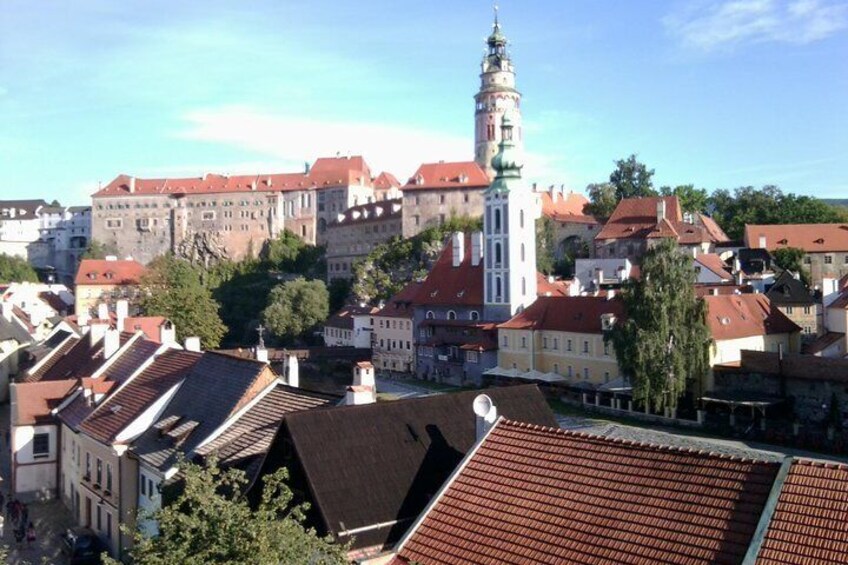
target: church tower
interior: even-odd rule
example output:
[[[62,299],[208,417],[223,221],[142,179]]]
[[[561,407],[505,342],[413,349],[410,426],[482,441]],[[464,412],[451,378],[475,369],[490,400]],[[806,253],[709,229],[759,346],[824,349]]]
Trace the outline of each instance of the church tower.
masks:
[[[514,142],[521,144],[522,133],[521,128],[520,105],[521,94],[515,89],[515,75],[511,59],[507,49],[507,40],[501,31],[498,19],[496,6],[492,33],[486,41],[486,50],[483,57],[480,77],[481,81],[480,89],[475,96],[475,160],[488,175],[491,180],[495,173],[490,162],[497,152],[501,133],[501,122],[505,112],[509,111],[512,115],[515,138]]]
[[[495,178],[484,194],[485,205],[484,218],[484,314],[486,320],[500,321],[509,319],[537,299],[537,287],[535,222],[537,205],[532,191],[521,178],[522,161],[521,152],[515,140],[517,129],[514,124],[512,112],[502,114],[499,149],[491,164],[495,172]]]

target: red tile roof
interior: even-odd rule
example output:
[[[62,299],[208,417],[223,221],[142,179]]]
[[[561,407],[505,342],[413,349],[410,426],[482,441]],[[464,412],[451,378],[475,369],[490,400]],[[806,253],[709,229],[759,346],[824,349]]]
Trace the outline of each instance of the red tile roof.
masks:
[[[723,279],[732,280],[734,276],[728,271],[724,262],[718,254],[710,253],[700,254],[695,257],[694,261]]]
[[[426,512],[422,520],[402,543],[394,563],[454,564],[459,563],[556,563],[705,564],[742,562],[780,466],[776,464],[590,436],[562,430],[501,420]]]
[[[162,327],[167,321],[166,317],[158,316],[149,316],[147,317],[127,317],[124,321],[124,326],[121,331],[132,332],[141,331],[147,339],[161,343],[161,333]]]
[[[372,315],[378,312],[379,308],[368,306],[349,305],[344,307],[333,315],[325,322],[324,326],[327,327],[347,329],[354,329],[354,317],[359,316]]]
[[[760,237],[766,236],[765,249],[772,251],[782,248],[790,247],[802,249],[808,253],[848,251],[848,224],[794,224],[772,225],[746,225],[744,237],[746,245],[750,248],[761,248]]]
[[[401,189],[405,191],[443,189],[477,189],[488,187],[490,183],[489,178],[475,161],[453,162],[447,163],[443,162],[422,164],[415,173]]]
[[[133,260],[106,260],[84,259],[80,263],[75,280],[75,285],[138,285],[145,270],[142,264]]]
[[[414,304],[421,285],[420,281],[412,281],[405,286],[402,290],[393,296],[391,298],[380,311],[374,314],[375,316],[382,317],[405,318],[412,319],[414,314]]]
[[[703,298],[707,305],[707,324],[714,340],[728,340],[761,335],[799,332],[800,328],[785,315],[762,294],[741,294],[739,295],[727,295],[707,296]]]
[[[540,296],[534,303],[508,321],[498,325],[502,329],[529,329],[583,333],[602,334],[601,315],[606,314],[613,314],[618,320],[622,319],[624,312],[624,306],[620,299],[609,299],[605,297],[585,296]]]
[[[792,464],[779,496],[778,503],[772,516],[756,561],[758,565],[845,563],[848,556],[848,530],[845,525],[845,518],[848,511],[848,466],[844,465],[803,460],[795,460]]]
[[[453,267],[453,247],[449,239],[438,259],[421,285],[415,299],[415,305],[473,306],[483,304],[484,295],[483,260],[476,266],[471,265],[471,257],[472,245],[466,233],[464,249],[464,258],[458,267]]]
[[[59,405],[64,398],[71,392],[78,382],[72,379],[27,383],[16,383],[11,385],[11,425],[32,425],[50,421],[51,417],[51,410]]]
[[[664,237],[673,237],[681,244],[690,245],[706,242],[716,243],[729,241],[728,237],[712,219],[702,214],[694,214],[692,223],[684,222],[678,199],[675,195],[666,197],[649,197],[624,199],[620,201],[612,215],[596,237],[595,240],[620,239],[640,239]],[[665,202],[665,218],[658,222],[657,217],[657,207],[660,202]]]
[[[563,222],[571,222],[593,224],[599,223],[597,219],[590,215],[586,215],[583,211],[585,206],[589,204],[589,200],[583,195],[571,192],[567,194],[555,193],[556,201],[550,192],[541,193],[542,214],[556,221]]]
[[[334,186],[367,185],[371,182],[371,172],[361,155],[352,157],[318,158],[308,173],[296,173],[240,175],[233,176],[213,174],[207,174],[202,177],[184,178],[143,179],[120,175],[92,196],[95,198],[113,196],[172,194],[200,194],[270,192],[315,189]],[[129,191],[134,183],[134,192]]]
[[[374,188],[384,190],[394,188],[398,188],[402,185],[397,178],[392,174],[387,172],[382,172],[371,181]]]

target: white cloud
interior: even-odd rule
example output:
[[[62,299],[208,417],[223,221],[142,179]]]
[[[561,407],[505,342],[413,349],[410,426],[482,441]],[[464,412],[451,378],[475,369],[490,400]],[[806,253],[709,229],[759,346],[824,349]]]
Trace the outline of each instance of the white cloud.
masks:
[[[689,5],[687,9],[663,18],[663,23],[669,33],[678,37],[687,46],[706,51],[730,48],[745,43],[778,42],[804,44],[824,39],[848,27],[848,3],[828,0],[724,0],[707,4]]]
[[[469,160],[473,158],[473,141],[471,137],[458,136],[433,130],[396,124],[313,119],[266,112],[249,106],[227,106],[189,112],[184,117],[187,127],[175,134],[178,138],[226,145],[257,154],[274,158],[275,170],[299,170],[305,162],[312,162],[316,157],[350,154],[364,156],[374,172],[387,171],[394,173],[403,183],[424,162]],[[543,155],[527,154],[525,171],[534,179],[556,176],[555,160]],[[224,167],[231,173],[255,171],[254,165],[270,163],[267,159]],[[221,165],[204,170],[223,170]]]

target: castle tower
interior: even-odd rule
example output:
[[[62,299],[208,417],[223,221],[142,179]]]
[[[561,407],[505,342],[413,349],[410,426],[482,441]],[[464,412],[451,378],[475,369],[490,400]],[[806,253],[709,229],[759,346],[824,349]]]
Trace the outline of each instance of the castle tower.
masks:
[[[522,161],[521,152],[515,140],[516,129],[511,111],[502,115],[499,150],[490,163],[495,171],[495,178],[485,193],[484,232],[485,249],[484,256],[484,312],[486,320],[496,321],[507,320],[537,299],[537,283],[535,233],[536,204],[534,194],[521,178]]]
[[[511,59],[507,49],[507,40],[501,31],[498,19],[496,6],[492,33],[486,41],[486,49],[482,62],[480,78],[481,82],[480,89],[475,96],[475,160],[492,180],[495,172],[490,163],[498,150],[501,132],[501,123],[505,112],[511,111],[515,137],[514,142],[520,145],[522,136],[521,127],[520,104],[521,95],[515,88],[515,75]]]

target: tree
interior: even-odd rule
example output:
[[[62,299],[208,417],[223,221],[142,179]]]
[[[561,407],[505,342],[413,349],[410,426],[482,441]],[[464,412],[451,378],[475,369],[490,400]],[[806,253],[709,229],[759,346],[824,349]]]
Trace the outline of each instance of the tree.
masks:
[[[294,495],[286,483],[289,477],[285,468],[264,477],[263,493],[257,507],[253,510],[244,492],[247,482],[245,472],[235,469],[221,470],[211,458],[204,466],[184,462],[179,466],[183,479],[180,491],[173,502],[149,515],[142,514],[139,519],[154,519],[158,525],[159,535],[147,538],[139,532],[129,532],[135,541],[131,552],[132,561],[139,565],[167,565],[178,563],[185,565],[228,564],[346,564],[346,546],[336,545],[328,538],[319,537],[314,530],[303,526],[308,504],[294,504]],[[106,558],[109,565],[117,565],[121,562]]]
[[[204,348],[213,349],[218,347],[227,329],[219,317],[219,305],[213,300],[211,292],[201,281],[200,269],[183,260],[168,255],[157,258],[147,266],[146,272],[141,281],[142,292],[141,307],[147,316],[163,316],[175,323],[178,339],[182,340],[190,335],[199,337]]]
[[[586,191],[589,197],[590,203],[584,207],[584,213],[603,219],[609,218],[615,210],[619,200],[616,195],[616,189],[612,184],[608,183],[588,184]]]
[[[263,322],[273,334],[283,339],[292,340],[296,339],[321,322],[327,319],[329,312],[329,295],[325,282],[318,280],[308,280],[301,278],[283,283],[273,288],[269,296],[268,303],[262,315]]]
[[[803,259],[805,255],[805,251],[798,248],[787,247],[776,249],[773,254],[776,263],[780,268],[794,272],[799,274],[805,283],[809,284],[809,274],[803,265]]]
[[[36,272],[25,259],[15,256],[0,254],[0,283],[25,282],[38,282],[38,277]]]
[[[346,304],[351,293],[353,282],[351,279],[339,278],[335,278],[328,284],[329,302],[329,311],[333,312],[337,311]]]
[[[709,349],[711,337],[706,321],[706,303],[695,295],[694,284],[696,277],[692,257],[681,252],[673,240],[667,239],[652,247],[644,256],[639,280],[629,280],[622,290],[622,299],[627,319],[618,321],[604,339],[613,343],[617,360],[623,374],[630,379],[633,390],[634,399],[646,402],[658,410],[666,406],[674,407],[685,390],[687,378],[701,381],[709,370]]]
[[[285,230],[275,239],[267,242],[261,254],[261,258],[268,263],[268,268],[290,273],[294,273],[317,278],[323,278],[325,274],[325,266],[324,257],[325,251],[323,247],[310,245],[289,230]]]
[[[638,161],[636,154],[631,154],[628,158],[615,161],[616,168],[610,175],[610,183],[614,186],[616,197],[618,201],[625,198],[653,196],[657,195],[656,191],[653,189],[652,178],[654,174],[654,169],[648,169],[645,165]]]
[[[680,185],[673,188],[667,186],[661,187],[660,194],[664,196],[677,196],[681,207],[682,211],[691,213],[704,212],[707,210],[708,194],[705,189],[697,189],[691,184],[686,185]]]
[[[536,268],[538,272],[549,275],[554,272],[556,260],[555,254],[556,248],[554,221],[549,217],[542,215],[536,222]]]
[[[84,259],[105,259],[106,256],[112,255],[117,256],[118,252],[117,247],[113,244],[104,244],[96,240],[91,239],[81,258]]]

